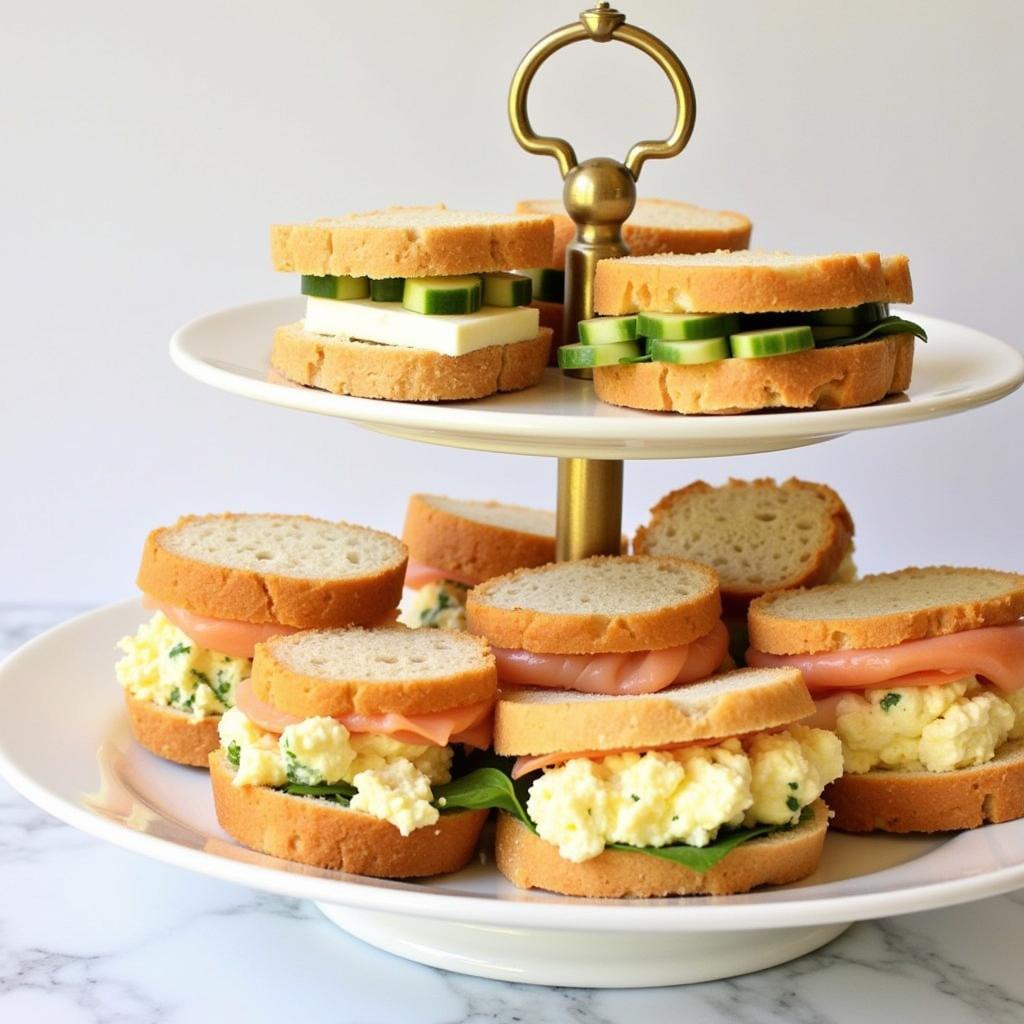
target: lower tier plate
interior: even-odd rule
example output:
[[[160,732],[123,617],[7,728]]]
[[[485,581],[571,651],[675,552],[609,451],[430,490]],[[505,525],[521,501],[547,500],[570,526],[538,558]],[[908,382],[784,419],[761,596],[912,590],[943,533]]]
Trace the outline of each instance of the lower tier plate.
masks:
[[[96,610],[53,629],[13,654],[0,666],[0,772],[14,787],[49,813],[99,838],[164,862],[249,887],[318,902],[330,918],[361,939],[401,956],[464,973],[539,984],[630,987],[702,981],[758,969],[793,958],[830,940],[852,921],[936,908],[1002,893],[1024,885],[1024,820],[959,834],[923,837],[829,835],[820,868],[801,884],[738,896],[642,900],[585,900],[515,889],[495,871],[486,841],[472,865],[453,875],[409,883],[364,879],[282,861],[239,848],[216,823],[206,772],[165,763],[132,743],[113,671],[116,641],[149,616],[134,599]]]

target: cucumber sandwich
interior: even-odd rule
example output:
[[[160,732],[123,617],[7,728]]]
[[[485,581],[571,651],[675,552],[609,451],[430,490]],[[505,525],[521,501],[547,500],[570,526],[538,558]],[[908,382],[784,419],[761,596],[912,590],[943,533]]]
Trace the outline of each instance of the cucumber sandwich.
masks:
[[[908,257],[868,253],[799,257],[782,252],[717,252],[700,255],[659,255],[600,261],[595,276],[595,307],[600,316],[579,323],[579,342],[558,349],[558,365],[564,368],[593,367],[597,397],[613,405],[689,414],[739,413],[771,408],[845,408],[869,404],[905,390],[910,384],[915,337],[927,341],[923,328],[890,311],[889,304],[913,301]]]
[[[554,229],[547,217],[451,211],[442,206],[401,208],[271,228],[274,269],[299,273],[306,306],[304,319],[276,330],[271,359],[274,368],[293,382],[342,394],[403,401],[433,401],[471,399],[532,386],[539,381],[548,358],[552,331],[540,325],[539,312],[530,306],[534,286],[529,276],[513,273],[514,267],[537,265],[549,259]]]

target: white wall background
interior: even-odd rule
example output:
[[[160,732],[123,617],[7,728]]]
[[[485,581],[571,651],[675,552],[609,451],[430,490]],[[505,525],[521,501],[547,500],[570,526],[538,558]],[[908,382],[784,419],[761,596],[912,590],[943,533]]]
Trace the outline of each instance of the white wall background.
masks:
[[[419,488],[550,504],[555,466],[548,460],[455,452],[381,438],[344,423],[261,406],[206,389],[172,369],[165,351],[170,332],[188,318],[235,303],[294,292],[297,281],[269,270],[267,224],[404,202],[507,210],[520,197],[558,194],[556,165],[520,152],[506,127],[504,106],[509,77],[527,47],[553,26],[574,18],[582,2],[343,2],[64,2],[4,4],[0,43],[2,275],[6,287],[1,403],[0,600],[101,600],[129,594],[145,530],[185,512],[230,509],[305,511],[399,529],[407,493]],[[696,85],[699,115],[694,139],[681,158],[645,167],[640,192],[742,209],[755,220],[755,244],[805,251],[874,248],[911,253],[919,308],[1021,343],[1022,117],[1024,3],[938,0],[622,1],[631,19],[666,38],[686,62]],[[1021,433],[1024,396],[945,421],[850,437],[791,453],[697,462],[634,463],[627,468],[625,522],[632,527],[662,492],[698,476],[797,474],[837,486],[855,512],[861,564],[870,569],[939,560],[1024,569]],[[670,95],[655,67],[624,47],[576,46],[539,75],[532,94],[535,126],[569,135],[582,155],[619,154],[635,139],[663,133],[671,115]]]

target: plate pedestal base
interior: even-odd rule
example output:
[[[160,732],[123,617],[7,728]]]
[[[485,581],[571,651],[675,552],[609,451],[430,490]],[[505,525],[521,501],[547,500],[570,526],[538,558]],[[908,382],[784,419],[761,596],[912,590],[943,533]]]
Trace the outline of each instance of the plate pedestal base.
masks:
[[[744,931],[634,933],[503,928],[450,922],[372,911],[350,909],[325,903],[316,904],[332,922],[364,942],[409,960],[460,973],[509,982],[569,987],[636,988],[695,983],[732,977],[784,963],[825,945],[848,928],[848,923],[794,928]]]

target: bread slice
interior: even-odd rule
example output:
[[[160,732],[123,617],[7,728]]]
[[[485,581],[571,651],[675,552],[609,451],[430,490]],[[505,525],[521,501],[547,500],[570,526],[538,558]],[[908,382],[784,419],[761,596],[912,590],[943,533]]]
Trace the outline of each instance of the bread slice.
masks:
[[[638,529],[633,546],[637,554],[677,556],[713,566],[719,577],[723,606],[727,614],[741,614],[753,598],[771,590],[817,585],[829,581],[851,549],[854,526],[850,513],[838,494],[827,486],[791,478],[780,484],[769,478],[748,481],[733,479],[718,488],[700,480],[666,495],[651,510],[651,521]]]
[[[290,795],[268,787],[232,785],[235,770],[220,750],[208,757],[216,814],[221,827],[242,845],[265,854],[318,867],[360,875],[385,878],[422,877],[458,871],[472,858],[488,811],[476,811],[442,814],[435,825],[416,829],[404,838],[390,822],[324,800]]]
[[[993,570],[939,566],[872,575],[851,582],[766,594],[751,603],[748,620],[751,645],[761,652],[782,655],[894,646],[908,640],[951,634],[969,629],[1013,623],[1024,614],[1024,575]]]
[[[719,620],[721,610],[717,577],[708,567],[681,560],[635,556],[600,556],[519,571],[493,579],[471,590],[467,603],[468,630],[482,636],[495,646],[545,653],[602,653],[660,649],[686,644],[708,633]]]
[[[623,240],[633,255],[645,255],[659,253],[704,253],[712,251],[745,249],[749,243],[752,223],[745,215],[733,211],[713,210],[680,201],[651,198],[639,198],[632,213],[622,227]],[[554,243],[550,261],[543,265],[558,269],[564,268],[566,247],[575,237],[575,224],[568,215],[561,200],[521,200],[516,207],[516,213],[550,216],[554,224]]]
[[[398,207],[299,224],[275,225],[271,227],[271,247],[274,269],[308,275],[368,276],[374,278],[457,275],[544,266],[550,258],[554,228],[549,217],[449,210],[441,205],[432,207]]]
[[[305,330],[301,321],[277,328],[272,345],[271,366],[290,381],[338,394],[411,402],[467,400],[485,397],[495,393],[520,390],[538,384],[548,363],[552,331],[542,327],[535,339],[489,347],[453,357],[428,350],[382,344],[316,334]]]
[[[156,755],[179,764],[206,768],[210,754],[220,746],[218,732],[219,714],[196,719],[190,714],[177,709],[138,699],[126,691],[124,697],[132,734],[138,743]]]
[[[583,751],[642,749],[706,740],[715,740],[782,727],[813,713],[814,705],[798,669],[742,669],[713,676],[701,682],[670,687],[653,694],[604,696],[542,688],[503,688],[496,710],[494,748],[501,755],[520,756]]]
[[[907,333],[857,344],[802,351],[786,355],[751,359],[729,358],[712,363],[688,365],[657,362],[597,367],[594,371],[595,393],[600,400],[614,405],[646,410],[696,414],[737,414],[769,409],[834,409],[864,406],[906,390],[910,384],[913,364],[914,336]]]
[[[901,255],[883,257],[874,252],[799,257],[785,252],[742,251],[718,252],[696,255],[668,255],[634,256],[599,261],[595,276],[595,311],[602,315],[647,311],[748,313],[795,311],[855,306],[867,302],[912,302],[908,258]]]
[[[314,628],[378,622],[399,605],[408,555],[403,544],[391,535],[364,527],[295,515],[226,514],[182,517],[172,526],[153,530],[146,539],[137,581],[140,590],[162,602],[205,616],[255,623],[275,623],[300,628]]]
[[[652,898],[677,895],[726,895],[746,892],[760,885],[792,883],[810,875],[818,867],[828,824],[828,809],[820,799],[810,806],[812,814],[797,826],[749,840],[728,853],[720,862],[703,874],[658,856],[609,849],[592,859],[578,864],[561,858],[557,847],[542,840],[517,819],[503,812],[499,814],[495,846],[496,866],[517,888],[537,888],[572,896],[603,898]]]
[[[485,642],[467,633],[436,630],[415,630],[397,625],[367,629],[356,627],[335,630],[309,631],[273,639],[256,647],[251,679],[256,696],[287,713],[304,717],[394,713],[416,715],[439,712],[495,698],[497,681],[494,658]]]
[[[825,797],[834,811],[833,826],[844,831],[855,832],[883,831],[896,833],[945,831],[978,827],[988,822],[997,823],[1024,817],[1024,740],[1015,740],[1002,745],[994,759],[980,766],[944,772],[877,770],[862,774],[846,774],[827,787]]]
[[[536,567],[555,560],[555,517],[553,512],[488,501],[466,501],[435,495],[413,494],[409,500],[402,537],[413,559],[430,566],[454,573],[458,577],[480,582],[522,567]]]

